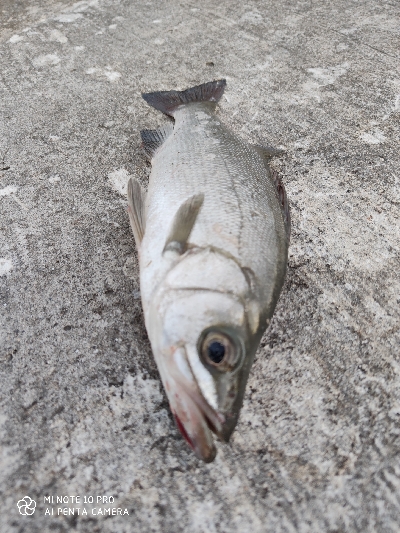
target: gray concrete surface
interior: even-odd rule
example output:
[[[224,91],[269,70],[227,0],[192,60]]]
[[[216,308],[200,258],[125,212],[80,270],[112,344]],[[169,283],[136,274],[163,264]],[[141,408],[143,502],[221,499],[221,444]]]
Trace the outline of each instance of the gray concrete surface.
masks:
[[[40,532],[343,533],[400,532],[399,144],[400,79],[399,60],[400,4],[395,0],[168,1],[106,0],[69,1],[1,0],[0,7],[1,72],[0,201],[1,386],[0,531],[5,533]],[[273,163],[285,181],[292,208],[293,229],[287,282],[272,324],[257,354],[239,424],[230,445],[219,445],[217,461],[206,466],[194,458],[174,427],[147,340],[139,299],[136,257],[122,191],[128,175],[137,175],[145,184],[149,169],[140,148],[139,129],[160,125],[165,119],[141,100],[141,91],[185,87],[226,76],[229,86],[219,108],[221,119],[246,140],[286,147],[286,155]],[[127,509],[127,515],[100,516],[96,496],[114,496],[113,508]],[[38,503],[34,515],[20,516],[16,501],[27,495]],[[45,498],[79,496],[81,505],[48,503]],[[57,509],[86,508],[88,515],[57,515]],[[92,494],[96,502],[83,504]]]

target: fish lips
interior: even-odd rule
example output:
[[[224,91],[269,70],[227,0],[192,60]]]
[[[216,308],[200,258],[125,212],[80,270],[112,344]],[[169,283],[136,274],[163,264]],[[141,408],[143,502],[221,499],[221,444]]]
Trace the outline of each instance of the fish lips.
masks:
[[[195,402],[190,402],[190,405],[186,399],[184,409],[175,406],[171,407],[177,427],[187,443],[193,451],[197,457],[207,463],[212,462],[216,455],[216,449],[212,433],[212,427],[209,420],[199,408]]]
[[[223,442],[228,442],[237,422],[238,414],[227,413],[223,414],[211,407],[204,397],[198,385],[187,361],[185,349],[181,347],[175,351],[172,364],[168,366],[168,377],[165,384],[166,391],[169,399],[170,406],[178,428],[184,438],[197,457],[205,462],[212,462],[217,454],[214,441],[214,435]]]

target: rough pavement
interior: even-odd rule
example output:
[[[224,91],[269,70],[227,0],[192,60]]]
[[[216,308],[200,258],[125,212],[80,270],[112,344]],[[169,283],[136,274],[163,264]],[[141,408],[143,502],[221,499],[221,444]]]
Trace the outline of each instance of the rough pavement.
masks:
[[[399,143],[400,82],[398,41],[400,6],[395,0],[267,1],[246,0],[143,2],[127,0],[48,1],[2,0],[0,7],[0,287],[1,309],[0,352],[0,492],[0,531],[5,533],[70,532],[313,533],[397,533],[400,529]],[[141,314],[137,262],[122,193],[129,175],[137,175],[145,185],[149,169],[140,148],[139,129],[156,127],[166,119],[141,100],[141,91],[182,88],[225,76],[229,85],[219,107],[220,118],[247,141],[285,147],[287,153],[274,162],[288,188],[293,224],[287,282],[274,319],[257,354],[238,427],[230,445],[219,445],[216,462],[205,466],[194,457],[174,427],[149,346]],[[27,495],[38,503],[34,515],[19,515],[16,501]],[[58,515],[56,509],[86,508],[88,515]],[[114,506],[130,513],[108,517],[98,512]],[[116,498],[113,505],[96,503],[96,495]],[[49,504],[50,496],[69,497],[64,505]],[[69,498],[80,494],[80,505]],[[95,503],[83,502],[93,494]]]

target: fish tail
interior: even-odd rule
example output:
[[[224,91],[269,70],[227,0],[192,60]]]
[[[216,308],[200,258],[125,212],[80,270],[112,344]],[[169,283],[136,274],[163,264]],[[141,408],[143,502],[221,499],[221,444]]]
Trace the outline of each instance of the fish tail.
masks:
[[[161,111],[172,117],[175,109],[182,105],[197,102],[218,102],[222,96],[226,85],[226,80],[223,79],[206,83],[181,91],[162,91],[142,94],[142,96],[147,103],[156,109]]]

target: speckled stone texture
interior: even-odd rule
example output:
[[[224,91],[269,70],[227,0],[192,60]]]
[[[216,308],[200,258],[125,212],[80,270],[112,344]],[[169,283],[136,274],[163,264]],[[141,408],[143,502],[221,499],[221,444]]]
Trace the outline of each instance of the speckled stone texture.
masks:
[[[1,388],[0,529],[1,533],[94,532],[289,533],[398,533],[400,525],[399,143],[400,82],[399,59],[400,4],[394,0],[171,1],[104,0],[70,1],[2,0],[0,7],[0,107],[0,295],[1,301],[0,380]],[[141,100],[141,91],[180,89],[225,76],[229,85],[217,111],[222,120],[246,141],[284,147],[287,153],[272,163],[285,181],[292,211],[292,237],[287,281],[272,323],[257,354],[238,426],[230,445],[218,445],[217,461],[205,466],[193,456],[174,426],[145,332],[140,302],[137,261],[123,194],[128,175],[137,175],[144,185],[150,171],[140,147],[139,129],[156,127],[167,120]],[[31,517],[18,514],[17,501],[26,495],[38,502]],[[98,513],[114,506],[130,514],[109,516]],[[115,497],[114,505],[96,503],[96,496]],[[69,497],[69,504],[51,504],[46,498]],[[70,499],[80,495],[80,506]],[[95,503],[82,503],[92,495]]]

